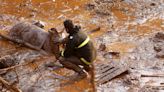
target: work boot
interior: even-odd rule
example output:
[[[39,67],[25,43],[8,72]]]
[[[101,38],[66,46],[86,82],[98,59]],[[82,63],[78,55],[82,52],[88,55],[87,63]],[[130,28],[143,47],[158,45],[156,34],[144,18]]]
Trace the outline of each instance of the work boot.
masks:
[[[91,71],[91,67],[89,65],[85,65],[84,68],[84,69],[86,72],[90,72]]]
[[[55,70],[61,68],[63,68],[63,66],[58,63],[53,62],[49,62],[45,64],[45,68],[47,68],[51,70]]]
[[[78,79],[83,79],[87,77],[87,74],[83,71],[82,71],[78,73],[77,78]]]

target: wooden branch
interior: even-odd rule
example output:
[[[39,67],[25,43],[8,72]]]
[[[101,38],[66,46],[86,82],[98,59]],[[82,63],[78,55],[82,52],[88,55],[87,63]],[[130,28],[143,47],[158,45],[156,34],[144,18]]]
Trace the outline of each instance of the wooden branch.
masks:
[[[164,75],[160,74],[162,75],[158,75],[156,74],[150,75],[142,74],[141,77],[164,77]]]
[[[23,40],[17,39],[13,39],[10,37],[6,35],[2,35],[0,32],[0,36],[3,38],[13,42],[18,43],[30,48],[38,51],[45,55],[48,55],[48,53],[42,49],[39,48],[30,44],[26,42],[21,41]]]
[[[160,83],[160,85],[164,85],[164,83]]]
[[[96,28],[91,30],[92,31],[87,32],[87,34],[91,34],[95,32],[100,31],[101,28],[99,27]]]
[[[0,78],[1,83],[2,82],[4,86],[12,92],[23,92],[21,90],[16,87],[5,80],[1,77]]]

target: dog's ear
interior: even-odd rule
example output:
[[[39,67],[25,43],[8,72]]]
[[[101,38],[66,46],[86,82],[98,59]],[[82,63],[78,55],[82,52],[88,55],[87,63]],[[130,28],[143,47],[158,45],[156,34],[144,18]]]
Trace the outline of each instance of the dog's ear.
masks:
[[[44,29],[45,25],[45,23],[41,21],[36,21],[32,24],[35,25],[43,29]]]
[[[56,28],[52,28],[48,30],[48,32],[54,34],[58,34],[58,33]]]

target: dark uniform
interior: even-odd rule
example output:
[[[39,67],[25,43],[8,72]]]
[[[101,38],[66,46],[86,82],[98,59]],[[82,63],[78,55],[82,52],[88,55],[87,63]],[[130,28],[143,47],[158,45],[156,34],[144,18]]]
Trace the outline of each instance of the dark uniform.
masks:
[[[90,64],[95,60],[96,56],[96,52],[92,42],[90,40],[89,36],[88,36],[79,29],[81,28],[77,26],[73,26],[75,27],[69,29],[69,28],[67,29],[66,27],[66,29],[69,34],[68,39],[67,37],[66,45],[64,51],[62,51],[61,55],[64,57],[61,59],[61,63],[67,68],[72,69],[77,72],[81,75],[84,75],[83,69],[84,69],[88,72],[90,69]],[[79,67],[80,64],[81,66],[82,64],[83,68]]]

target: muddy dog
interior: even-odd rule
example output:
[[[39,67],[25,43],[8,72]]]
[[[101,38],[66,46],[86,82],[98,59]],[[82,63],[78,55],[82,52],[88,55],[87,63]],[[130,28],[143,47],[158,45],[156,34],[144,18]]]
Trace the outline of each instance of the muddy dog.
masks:
[[[55,42],[56,39],[59,39],[59,35],[56,29],[55,28],[51,28],[48,32],[43,29],[40,27],[36,25],[32,24],[28,22],[22,22],[20,23],[19,23],[13,26],[10,30],[8,35],[13,39],[19,39],[24,42],[26,42],[34,46],[44,50],[49,53],[53,53],[57,58],[59,55],[59,43]]]

